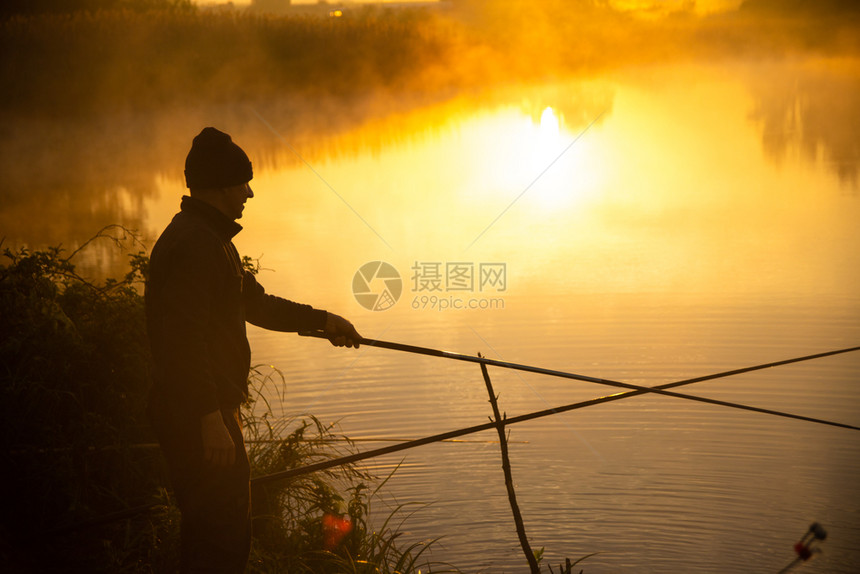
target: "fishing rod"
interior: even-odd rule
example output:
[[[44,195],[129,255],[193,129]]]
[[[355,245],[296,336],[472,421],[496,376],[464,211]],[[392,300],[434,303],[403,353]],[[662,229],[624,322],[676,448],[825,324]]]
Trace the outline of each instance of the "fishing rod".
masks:
[[[754,412],[790,418],[856,430],[860,430],[857,426],[742,404],[670,391],[669,388],[710,380],[727,377],[747,372],[859,350],[860,346],[832,351],[714,374],[669,384],[650,387],[544,368],[423,347],[374,339],[361,338],[358,344],[424,355],[450,359],[570,379],[632,390],[636,394],[651,393],[688,400]],[[307,331],[298,333],[304,336],[329,339],[322,331]],[[624,393],[631,397],[634,393]]]
[[[534,412],[503,419],[500,423],[506,426],[644,394],[745,373],[789,364],[802,362],[860,350],[858,346],[783,360],[706,375],[650,387],[646,387]],[[499,422],[491,422],[454,430],[371,450],[271,474],[252,478],[250,482],[254,486],[265,484],[405,450],[498,428]],[[420,347],[371,339],[361,338],[360,344],[421,354],[503,366],[504,362]],[[86,522],[54,529],[50,534],[58,534],[126,518],[154,508],[158,504],[149,504],[113,513]],[[850,425],[773,411],[765,411],[772,414],[856,430],[860,428]],[[320,338],[327,338],[322,332],[303,332],[299,335]],[[750,411],[756,407],[746,407]]]
[[[860,350],[860,346],[815,354],[727,371],[615,394],[503,419],[502,424],[509,425],[632,397],[649,392],[656,392],[668,389],[788,364],[801,362]],[[297,468],[257,477],[251,479],[251,485],[259,485],[290,478],[334,467],[422,446],[496,428],[499,423],[491,422],[437,434],[410,441],[358,453]],[[360,344],[400,350],[433,356],[451,356],[459,354],[395,343],[362,338]],[[860,428],[855,426],[763,409],[770,414],[856,430]],[[460,355],[470,362],[483,362],[500,363],[489,359]],[[321,333],[304,333],[300,335],[327,338]],[[758,410],[757,407],[744,407],[748,410]]]

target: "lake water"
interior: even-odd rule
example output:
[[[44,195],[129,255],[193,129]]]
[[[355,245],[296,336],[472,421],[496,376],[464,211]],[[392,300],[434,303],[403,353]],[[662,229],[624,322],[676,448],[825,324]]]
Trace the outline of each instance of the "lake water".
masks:
[[[860,62],[848,59],[639,68],[592,79],[504,89],[358,120],[348,111],[314,130],[277,106],[201,111],[170,119],[125,118],[115,134],[90,126],[38,126],[68,146],[46,152],[26,124],[7,129],[1,226],[8,244],[79,243],[110,222],[138,228],[149,246],[179,206],[182,163],[192,136],[208,123],[230,132],[253,158],[256,177],[236,243],[241,253],[261,258],[260,280],[269,291],[350,317],[363,335],[648,386],[860,344],[860,194],[856,136],[860,109]],[[829,530],[823,554],[800,571],[840,573],[860,572],[860,436],[854,431],[658,396],[642,396],[510,426],[510,447],[517,493],[531,543],[552,564],[598,552],[580,565],[587,572],[776,572],[793,560],[792,546],[815,520]],[[313,413],[368,449],[396,441],[484,423],[491,412],[478,366],[380,349],[340,350],[320,341],[250,329],[255,364],[277,366],[286,376],[280,413]],[[427,502],[402,527],[408,541],[437,538],[430,557],[470,572],[527,572],[508,506],[495,430],[368,461],[382,475],[399,466],[386,488],[386,503]],[[684,392],[860,426],[860,352],[686,386]],[[501,409],[510,417],[616,392],[593,384],[490,368]],[[366,309],[354,295],[354,276],[364,263],[383,261],[399,273],[401,289],[379,310]],[[363,289],[373,295],[395,287],[395,279],[376,276]],[[97,249],[85,266],[105,270],[117,263]]]

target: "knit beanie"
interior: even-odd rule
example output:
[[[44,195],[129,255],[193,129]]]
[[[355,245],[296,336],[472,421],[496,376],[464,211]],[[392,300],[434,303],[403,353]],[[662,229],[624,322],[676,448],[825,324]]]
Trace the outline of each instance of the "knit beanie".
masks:
[[[193,140],[192,146],[186,159],[185,168],[186,184],[188,188],[204,189],[230,187],[246,183],[253,178],[252,165],[244,151],[234,143],[229,135],[212,127],[205,127]]]

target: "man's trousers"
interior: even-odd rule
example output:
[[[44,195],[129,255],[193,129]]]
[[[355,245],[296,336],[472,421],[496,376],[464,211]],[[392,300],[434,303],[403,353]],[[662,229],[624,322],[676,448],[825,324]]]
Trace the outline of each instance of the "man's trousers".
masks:
[[[204,573],[238,574],[244,571],[249,556],[251,535],[250,502],[250,473],[248,457],[245,449],[238,409],[222,410],[222,417],[236,447],[236,463],[229,468],[217,468],[204,460],[200,419],[188,420],[169,405],[153,400],[150,404],[150,418],[167,461],[172,484],[181,514],[181,574]]]

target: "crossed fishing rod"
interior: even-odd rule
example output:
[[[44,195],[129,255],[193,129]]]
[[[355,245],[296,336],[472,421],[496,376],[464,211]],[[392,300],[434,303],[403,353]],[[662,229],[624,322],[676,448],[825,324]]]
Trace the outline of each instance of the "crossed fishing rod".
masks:
[[[375,449],[251,479],[251,485],[259,485],[286,479],[330,468],[487,430],[496,429],[499,424],[508,425],[523,422],[591,406],[651,393],[766,414],[854,430],[860,430],[857,426],[747,405],[675,392],[669,389],[769,368],[847,353],[860,350],[858,346],[756,365],[649,387],[581,375],[446,351],[373,339],[362,338],[358,342],[363,345],[511,369],[542,374],[627,389],[623,392],[513,417],[438,434]],[[56,535],[128,518],[156,507],[157,503],[149,503],[108,514],[79,523],[56,528],[46,534]],[[327,339],[323,332],[303,332],[299,335]]]
[[[508,425],[649,393],[810,422],[854,430],[860,430],[858,426],[748,405],[676,392],[669,389],[769,368],[831,356],[860,350],[858,346],[820,353],[697,377],[650,387],[578,374],[423,347],[373,339],[362,338],[358,341],[362,345],[511,369],[627,389],[623,392],[504,419],[501,424]],[[277,481],[395,452],[496,428],[498,422],[491,422],[400,443],[302,467],[253,478],[251,482],[256,485]],[[298,333],[303,336],[328,339],[322,331]]]

